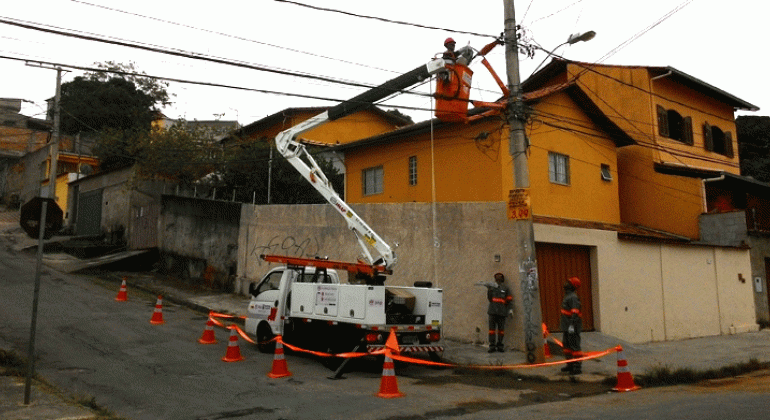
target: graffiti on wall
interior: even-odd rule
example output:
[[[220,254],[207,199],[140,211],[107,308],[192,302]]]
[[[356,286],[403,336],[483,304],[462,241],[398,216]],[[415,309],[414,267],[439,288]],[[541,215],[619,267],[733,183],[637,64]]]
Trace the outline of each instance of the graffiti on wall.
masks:
[[[258,265],[261,265],[262,261],[259,256],[263,254],[271,254],[297,257],[312,258],[317,256],[320,249],[320,245],[317,239],[311,238],[298,239],[292,236],[288,236],[276,235],[266,241],[262,240],[257,240],[251,250],[250,256],[255,257]]]

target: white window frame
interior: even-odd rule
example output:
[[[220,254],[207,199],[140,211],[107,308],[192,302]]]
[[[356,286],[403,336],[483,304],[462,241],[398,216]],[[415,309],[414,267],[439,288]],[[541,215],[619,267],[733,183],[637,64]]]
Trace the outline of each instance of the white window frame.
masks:
[[[548,152],[549,174],[549,179],[551,183],[562,185],[570,185],[569,156],[554,152]]]
[[[383,166],[380,166],[362,169],[362,192],[364,196],[374,195],[383,193],[383,181],[384,175]]]
[[[612,181],[612,177],[611,170],[610,166],[607,164],[601,164],[601,176],[602,180],[607,181]]]
[[[417,179],[418,181],[417,172],[417,156],[410,156],[408,159],[408,163],[409,185],[413,186],[417,185]]]

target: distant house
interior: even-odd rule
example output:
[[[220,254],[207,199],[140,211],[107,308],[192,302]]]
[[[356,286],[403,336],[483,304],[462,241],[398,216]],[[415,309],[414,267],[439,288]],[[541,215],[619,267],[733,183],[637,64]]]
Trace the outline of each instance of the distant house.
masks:
[[[0,127],[0,195],[6,203],[24,203],[34,197],[48,194],[49,176],[51,161],[50,151],[51,139],[51,121],[33,118],[19,114],[21,107],[21,99],[0,99],[0,119],[2,123]],[[68,182],[94,170],[99,166],[98,160],[90,154],[90,149],[80,137],[60,136],[58,148],[56,187],[56,202],[65,212],[65,220],[70,216],[67,214]]]

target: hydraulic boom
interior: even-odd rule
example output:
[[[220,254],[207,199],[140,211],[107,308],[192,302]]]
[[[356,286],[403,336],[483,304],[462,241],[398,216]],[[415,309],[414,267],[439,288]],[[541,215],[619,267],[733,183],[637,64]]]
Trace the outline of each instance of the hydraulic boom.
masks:
[[[275,139],[277,149],[287,160],[345,219],[349,228],[356,236],[368,263],[374,267],[376,272],[387,273],[393,268],[397,259],[393,250],[346,202],[342,200],[316,162],[303,145],[297,140],[298,136],[323,124],[371,107],[375,102],[422,81],[441,71],[445,71],[445,63],[443,59],[434,59],[426,64],[388,81],[303,122],[292,127],[278,134]],[[378,257],[374,258],[369,250],[370,247],[377,251]],[[385,268],[377,271],[376,267]]]

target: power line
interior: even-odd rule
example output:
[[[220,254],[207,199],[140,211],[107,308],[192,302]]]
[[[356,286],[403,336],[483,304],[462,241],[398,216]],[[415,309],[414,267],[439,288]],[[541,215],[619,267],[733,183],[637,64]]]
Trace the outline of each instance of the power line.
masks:
[[[368,65],[347,60],[340,59],[310,52],[255,40],[222,32],[197,27],[190,25],[131,12],[115,8],[86,2],[79,0],[69,0],[72,2],[120,13],[151,20],[167,24],[196,30],[212,34],[275,48],[302,54],[326,59],[368,68],[395,73],[399,73],[396,71]]]
[[[494,38],[498,38],[498,35],[493,35],[467,31],[458,30],[447,28],[426,25],[390,19],[374,16],[363,15],[336,9],[326,8],[310,5],[294,1],[286,0],[272,0],[276,2],[291,4],[297,6],[322,11],[336,13],[361,18],[376,20],[388,23],[403,25],[427,29],[438,30],[449,32],[458,33],[482,37]]]

